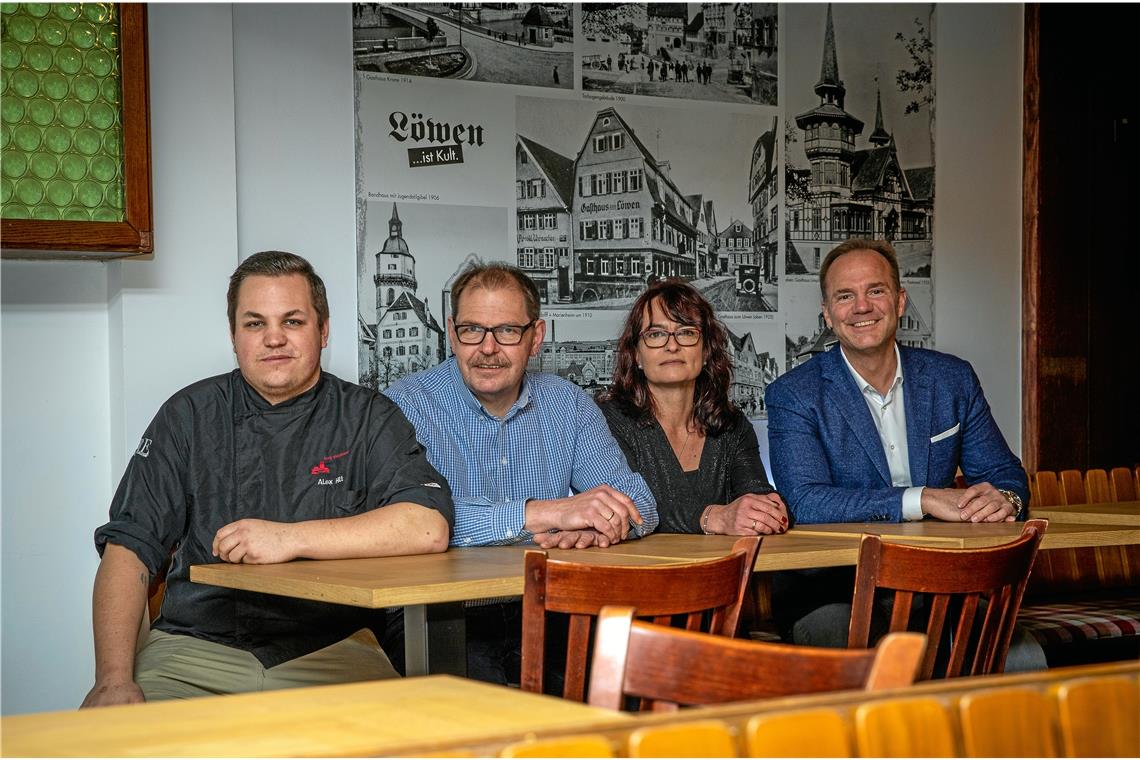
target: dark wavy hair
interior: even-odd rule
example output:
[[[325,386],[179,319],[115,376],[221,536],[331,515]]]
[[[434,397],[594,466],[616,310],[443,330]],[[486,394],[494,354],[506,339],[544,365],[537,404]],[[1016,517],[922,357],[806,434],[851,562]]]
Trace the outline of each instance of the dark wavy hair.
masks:
[[[657,281],[646,289],[633,304],[618,341],[612,385],[599,395],[599,400],[616,402],[628,414],[647,423],[655,413],[654,402],[644,374],[637,366],[636,349],[642,333],[647,327],[646,315],[653,300],[659,300],[664,311],[677,323],[701,328],[704,364],[695,384],[693,420],[698,430],[707,435],[717,435],[730,427],[737,410],[728,396],[733,372],[727,343],[728,332],[715,315],[712,307],[702,295],[684,280],[672,278]]]

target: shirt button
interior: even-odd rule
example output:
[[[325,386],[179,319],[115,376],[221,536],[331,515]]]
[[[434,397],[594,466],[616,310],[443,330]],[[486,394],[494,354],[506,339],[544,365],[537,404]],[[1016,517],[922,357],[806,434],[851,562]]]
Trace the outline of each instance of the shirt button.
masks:
[[[890,446],[890,450],[893,451],[896,449],[895,445],[891,444]]]
[[[512,530],[507,529],[506,534],[505,534],[507,538],[514,538],[517,534]]]
[[[503,465],[507,465],[508,463],[508,459],[507,457],[503,457],[501,460],[501,464]]]

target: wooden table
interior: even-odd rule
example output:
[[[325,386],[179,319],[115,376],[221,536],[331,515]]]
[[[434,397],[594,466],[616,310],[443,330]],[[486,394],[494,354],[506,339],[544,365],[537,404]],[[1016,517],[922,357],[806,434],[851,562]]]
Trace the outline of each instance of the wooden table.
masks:
[[[523,588],[523,555],[528,546],[452,549],[442,554],[350,560],[298,561],[275,565],[236,565],[224,563],[191,566],[190,580],[224,587],[369,608],[404,607],[405,631],[405,667],[408,675],[423,675],[429,672],[465,673],[465,628],[462,601],[521,595]],[[800,526],[783,535],[764,536],[754,569],[758,572],[856,564],[861,533],[877,533],[887,540],[950,548],[976,548],[1008,542],[1021,532],[1021,523],[964,524],[926,521],[909,523],[855,523]],[[729,554],[735,537],[673,534],[658,534],[605,549],[550,550],[550,557],[605,564],[650,566],[716,558]],[[1051,524],[1041,548],[1069,548],[1140,543],[1140,527],[1058,522]]]
[[[530,546],[517,546],[453,549],[441,554],[345,560],[304,560],[272,565],[247,565],[220,563],[191,566],[190,581],[223,587],[368,608],[404,607],[405,668],[408,675],[423,675],[431,671],[465,675],[465,626],[462,605],[448,603],[521,595],[523,591],[523,555]],[[665,565],[691,561],[690,557],[661,556],[651,553],[621,553],[620,548],[642,543],[633,542],[604,550],[550,550],[550,557],[602,564],[645,566]],[[732,543],[729,539],[724,550],[712,557],[726,555]]]
[[[880,535],[884,540],[948,548],[980,548],[1008,542],[1021,533],[1022,523],[949,523],[937,521],[922,521],[905,523],[860,523],[824,524],[801,526],[792,531],[822,536],[856,536],[867,533]],[[1041,545],[1041,549],[1072,548],[1140,544],[1140,526],[1132,527],[1126,525],[1068,522],[1051,522]]]
[[[1140,501],[1125,502],[1037,507],[1031,508],[1031,516],[1045,518],[1054,523],[1081,523],[1140,527]]]
[[[433,745],[478,743],[503,734],[572,729],[591,724],[599,729],[616,728],[632,720],[631,716],[574,702],[451,676],[431,676],[399,679],[72,711],[4,717],[0,723],[2,756],[345,756],[390,755]]]

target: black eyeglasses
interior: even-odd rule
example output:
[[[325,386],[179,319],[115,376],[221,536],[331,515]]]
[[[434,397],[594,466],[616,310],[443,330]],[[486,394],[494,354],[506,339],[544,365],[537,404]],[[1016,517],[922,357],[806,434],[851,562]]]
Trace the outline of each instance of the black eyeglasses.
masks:
[[[480,344],[484,341],[486,334],[491,333],[498,344],[503,345],[516,345],[520,343],[525,332],[536,323],[536,319],[524,325],[518,325],[504,324],[491,327],[475,324],[455,324],[454,328],[460,343],[470,345]]]
[[[689,326],[680,328],[674,331],[669,331],[659,328],[651,328],[643,332],[640,337],[646,346],[650,348],[660,348],[666,346],[671,335],[679,346],[687,347],[696,345],[700,340],[702,331],[698,328]]]

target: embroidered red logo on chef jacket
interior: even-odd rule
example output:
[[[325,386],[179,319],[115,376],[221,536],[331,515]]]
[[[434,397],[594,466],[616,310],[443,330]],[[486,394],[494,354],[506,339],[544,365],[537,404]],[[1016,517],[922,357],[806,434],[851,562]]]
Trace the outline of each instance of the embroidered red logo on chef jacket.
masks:
[[[327,463],[348,455],[351,450],[346,451],[324,457],[319,461],[317,465],[311,468],[310,473],[315,476],[330,474],[331,471]]]

